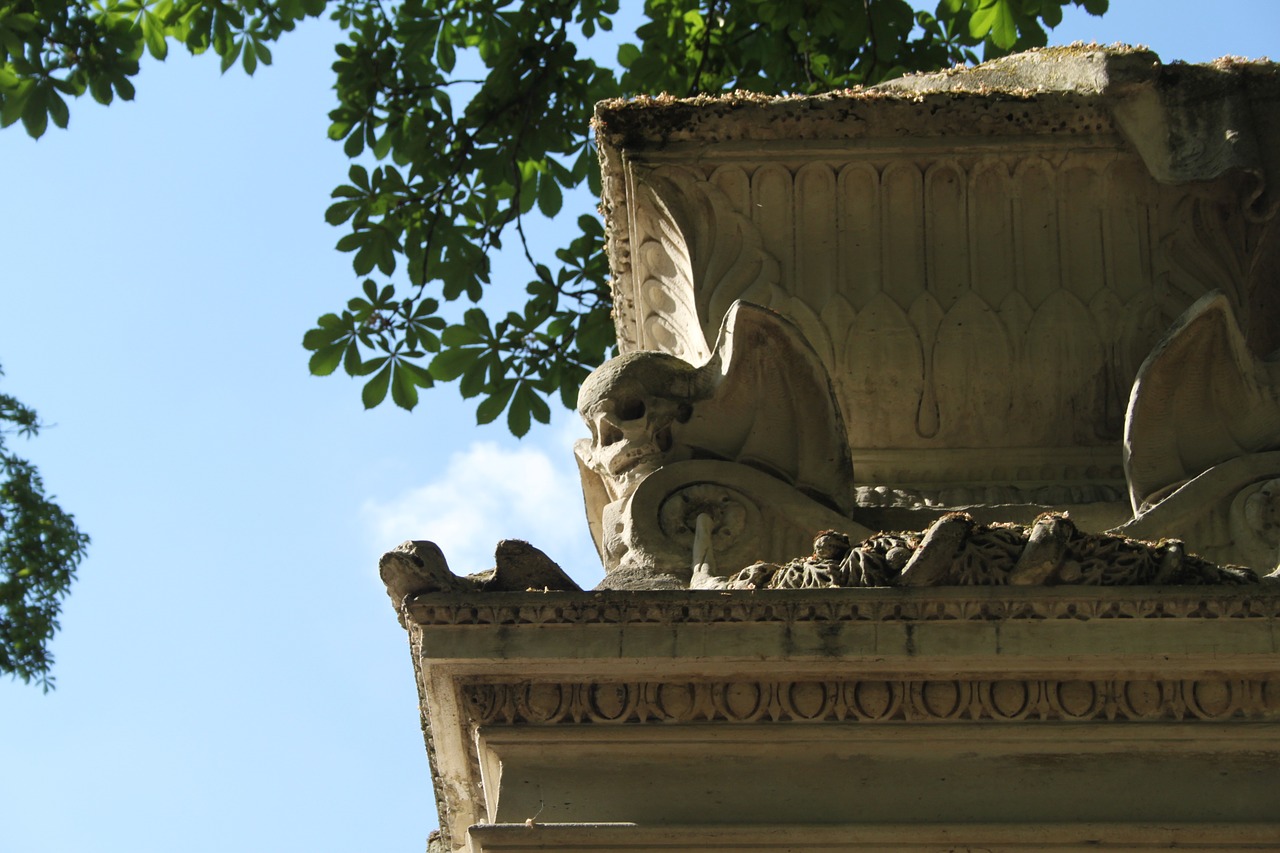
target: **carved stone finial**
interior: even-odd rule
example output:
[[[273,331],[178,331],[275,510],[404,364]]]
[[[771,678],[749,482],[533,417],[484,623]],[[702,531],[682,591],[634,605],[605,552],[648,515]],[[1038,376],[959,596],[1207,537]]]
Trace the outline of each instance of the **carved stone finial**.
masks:
[[[379,563],[379,571],[403,627],[403,607],[406,600],[417,595],[430,593],[511,592],[565,590],[581,590],[580,586],[541,550],[522,540],[501,540],[495,549],[495,569],[466,576],[454,575],[441,550],[434,542],[418,540],[405,542],[383,555]]]
[[[438,546],[428,541],[419,540],[405,542],[383,555],[379,562],[379,572],[403,628],[405,624],[402,609],[405,599],[417,594],[429,592],[456,592],[474,589],[474,584],[451,573],[446,559]]]

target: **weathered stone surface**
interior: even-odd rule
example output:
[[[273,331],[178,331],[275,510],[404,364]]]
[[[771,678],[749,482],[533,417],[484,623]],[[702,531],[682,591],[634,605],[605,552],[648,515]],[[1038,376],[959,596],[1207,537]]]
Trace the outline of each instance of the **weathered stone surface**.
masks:
[[[522,540],[501,540],[495,550],[495,570],[481,584],[482,591],[511,592],[521,592],[529,590],[554,590],[561,591],[580,590],[579,585],[554,561],[538,548]]]
[[[1221,849],[1275,838],[1274,791],[1280,779],[1280,682],[1277,678],[1280,590],[1256,585],[1248,588],[962,588],[697,592],[677,591],[418,596],[406,606],[422,697],[429,712],[446,850],[482,852],[505,836],[494,826],[521,825],[527,850],[643,849],[665,829],[662,849],[701,850],[724,832],[758,833],[760,850],[883,849],[891,827],[903,828],[903,847],[930,849],[942,839],[969,846],[988,840],[1021,850],[1085,837],[1101,848],[1166,839]],[[604,823],[615,828],[601,837],[588,827]],[[1030,824],[1046,835],[1018,836]]]
[[[739,301],[727,315],[713,356],[701,368],[664,353],[638,352],[613,359],[587,377],[579,397],[579,411],[592,435],[575,446],[583,479],[589,522],[612,586],[624,585],[643,566],[689,581],[691,541],[682,541],[682,534],[692,534],[698,511],[713,514],[721,562],[738,557],[737,569],[752,561],[784,553],[791,540],[768,541],[751,523],[763,513],[781,516],[777,524],[797,523],[803,540],[818,526],[836,524],[860,530],[848,517],[853,507],[853,474],[839,411],[822,362],[793,324],[771,311]],[[681,465],[690,474],[678,485],[690,487],[679,494],[663,492],[657,515],[640,510],[646,496],[636,497],[639,486],[658,471]],[[752,469],[750,473],[723,466],[727,479],[720,479],[694,460],[713,460]]]
[[[754,303],[785,317],[830,380],[857,506],[843,515],[865,529],[919,529],[949,509],[966,509],[985,521],[1031,522],[1045,510],[1068,511],[1079,526],[1098,532],[1129,523],[1146,538],[1177,537],[1193,553],[1270,572],[1278,552],[1250,520],[1271,515],[1262,484],[1280,476],[1264,455],[1280,449],[1272,353],[1280,344],[1280,242],[1274,225],[1280,160],[1280,74],[1274,64],[1226,61],[1206,66],[1164,65],[1148,50],[1079,46],[1008,57],[976,68],[911,77],[871,89],[804,98],[659,98],[601,104],[597,112],[618,330],[625,360],[653,350],[681,359],[689,376],[724,358],[716,334],[737,304]],[[628,531],[626,550],[670,578],[693,572],[635,533],[645,522],[616,502],[607,524],[587,482],[589,515],[601,534]],[[1217,503],[1189,523],[1182,507],[1156,511],[1147,498],[1165,499],[1204,474],[1194,490]],[[789,359],[771,363],[771,410],[803,407],[806,395],[786,390]],[[752,406],[722,407],[721,429],[750,429]],[[1181,386],[1175,349],[1207,360]],[[1160,343],[1178,324],[1180,344]],[[624,558],[603,547],[608,568]]]
[[[407,598],[419,594],[441,592],[519,592],[533,590],[578,591],[580,587],[562,568],[539,549],[522,540],[501,540],[495,549],[495,569],[460,577],[452,573],[445,557],[437,545],[428,541],[416,540],[405,542],[383,555],[380,560],[380,574],[403,626],[402,604]]]
[[[1271,849],[1280,835],[1280,575],[1270,575],[1280,553],[1280,195],[1280,73],[1269,62],[1166,66],[1147,50],[1080,47],[1013,56],[973,69],[912,77],[874,89],[807,98],[659,98],[601,104],[597,116],[621,356],[591,376],[578,402],[592,437],[576,446],[592,534],[608,571],[602,591],[538,592],[564,582],[558,567],[530,545],[500,545],[494,572],[459,580],[430,543],[409,543],[383,559],[383,575],[411,639],[442,830],[432,850],[749,851],[932,849]]]
[[[1076,584],[1098,586],[1258,584],[1259,576],[1249,569],[1218,566],[1186,551],[1181,541],[1144,542],[1112,534],[1090,534],[1079,531],[1065,515],[1047,514],[1029,526],[1007,523],[980,525],[965,513],[950,513],[919,533],[881,534],[856,545],[827,531],[815,540],[813,554],[781,565],[759,562],[727,578],[704,576],[695,587],[705,589],[813,589],[843,587],[1031,586]],[[1280,572],[1266,580],[1280,592]]]

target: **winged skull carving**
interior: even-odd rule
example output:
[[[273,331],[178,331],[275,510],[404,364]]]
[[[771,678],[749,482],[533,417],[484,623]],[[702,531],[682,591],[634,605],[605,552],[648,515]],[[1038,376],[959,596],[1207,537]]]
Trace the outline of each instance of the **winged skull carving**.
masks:
[[[816,523],[864,533],[850,518],[853,507],[853,468],[836,399],[819,358],[793,324],[768,309],[739,301],[728,310],[710,359],[699,368],[673,356],[655,352],[630,353],[611,360],[588,377],[579,394],[578,409],[592,436],[576,444],[591,530],[608,573],[624,567],[638,577],[656,572],[674,577],[673,585],[687,585],[690,552],[679,539],[695,530],[694,516],[686,523],[669,502],[676,493],[695,510],[699,507],[740,529],[745,514],[764,512],[766,530],[749,530],[755,544],[768,552],[770,535],[778,546],[795,538],[779,529]],[[666,528],[655,518],[638,521],[634,504],[643,484],[663,469],[662,493],[640,497],[655,502]],[[681,463],[692,479],[683,481],[672,472]],[[689,492],[687,488],[710,482],[712,488]],[[715,530],[728,538],[723,524]]]

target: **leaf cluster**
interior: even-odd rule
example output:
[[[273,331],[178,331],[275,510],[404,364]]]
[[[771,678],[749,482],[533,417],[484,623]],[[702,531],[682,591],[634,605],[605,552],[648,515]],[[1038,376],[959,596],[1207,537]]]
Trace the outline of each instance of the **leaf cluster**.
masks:
[[[144,52],[161,61],[167,56],[170,39],[196,54],[212,49],[220,58],[223,72],[239,61],[249,75],[273,59],[267,44],[293,28],[302,17],[323,13],[326,0],[237,0],[233,2],[203,2],[199,0],[9,0],[0,6],[0,128],[21,120],[29,136],[42,137],[50,121],[60,129],[68,126],[69,110],[66,99],[88,94],[101,104],[110,104],[116,97],[132,101],[136,91],[131,79],[138,73]]]
[[[29,462],[8,451],[6,436],[34,436],[41,426],[35,411],[8,395],[0,394],[0,670],[28,683],[34,680],[46,690],[52,688],[52,656],[47,647],[59,626],[57,619],[62,601],[74,579],[77,566],[86,554],[89,537],[78,530],[73,518],[47,496],[38,470]]]
[[[336,244],[380,301],[358,297],[345,312],[324,315],[304,339],[314,374],[333,373],[339,364],[352,376],[369,376],[361,396],[366,407],[382,402],[390,383],[394,403],[411,409],[418,399],[409,387],[456,381],[463,398],[478,398],[477,421],[487,424],[506,410],[508,427],[518,436],[549,416],[548,397],[571,407],[581,380],[614,346],[608,271],[603,258],[603,232],[596,217],[577,212],[563,248],[548,252],[530,244],[523,227],[527,215],[559,216],[567,193],[586,183],[598,195],[599,180],[588,126],[595,102],[607,98],[660,91],[682,96],[740,90],[777,94],[810,93],[876,83],[907,72],[937,69],[1043,44],[1069,2],[1100,14],[1107,0],[943,0],[934,12],[915,11],[906,0],[646,0],[644,21],[612,62],[601,63],[582,51],[600,32],[612,29],[618,0],[409,0],[389,9],[377,3],[343,0],[333,13],[348,33],[334,66],[339,105],[331,114],[330,133],[349,157],[378,167],[352,166],[347,182],[335,189],[327,220],[346,231]],[[529,264],[521,311],[493,308],[513,302],[513,283],[492,281],[489,255],[513,235]],[[448,303],[466,299],[474,305],[434,337]]]

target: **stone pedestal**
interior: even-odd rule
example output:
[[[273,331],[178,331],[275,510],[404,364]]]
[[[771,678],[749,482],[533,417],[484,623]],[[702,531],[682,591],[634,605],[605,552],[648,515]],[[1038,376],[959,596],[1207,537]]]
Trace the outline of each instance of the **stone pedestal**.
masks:
[[[959,588],[915,591],[883,590],[544,593],[418,596],[406,608],[428,729],[446,851],[539,850],[783,850],[1226,848],[1273,849],[1280,840],[1277,794],[1280,789],[1280,592],[1147,587],[1140,590]]]
[[[408,543],[383,557],[382,574],[411,640],[441,817],[440,851],[744,851],[1280,848],[1280,574],[1280,450],[1280,67],[1264,62],[1168,67],[1143,49],[1046,50],[866,90],[803,98],[640,99],[599,105],[596,118],[620,354],[586,379],[578,406],[591,435],[576,445],[590,530],[607,572],[600,592],[567,591],[575,586],[547,556],[523,543],[499,545],[493,572],[460,579],[430,543]]]

